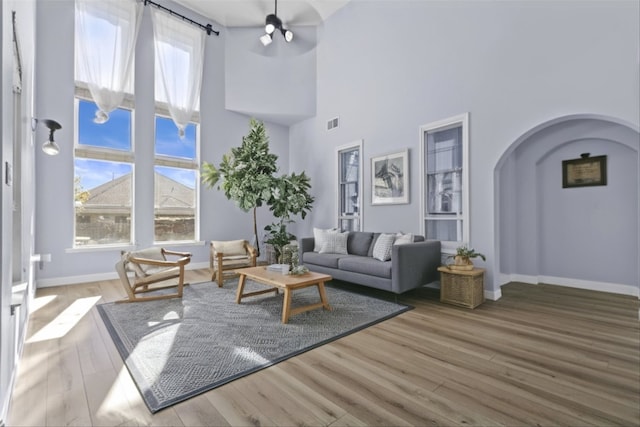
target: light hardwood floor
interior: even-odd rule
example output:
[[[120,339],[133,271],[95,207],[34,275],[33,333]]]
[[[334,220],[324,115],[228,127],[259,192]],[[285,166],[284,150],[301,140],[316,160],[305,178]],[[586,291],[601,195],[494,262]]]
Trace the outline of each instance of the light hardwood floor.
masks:
[[[122,298],[125,294],[116,280],[77,285],[42,289],[37,292],[36,305],[42,305],[31,316],[8,419],[8,426],[86,426],[155,425],[176,426],[225,425],[396,426],[467,425],[490,426],[548,425],[573,426],[640,426],[640,344],[638,298],[543,285],[537,286],[513,283],[503,287],[503,298],[496,302],[488,301],[473,311],[439,303],[437,291],[425,289],[404,294],[398,299],[416,309],[203,394],[152,415],[143,402],[95,308],[95,304]],[[209,280],[206,269],[187,272],[191,283]]]

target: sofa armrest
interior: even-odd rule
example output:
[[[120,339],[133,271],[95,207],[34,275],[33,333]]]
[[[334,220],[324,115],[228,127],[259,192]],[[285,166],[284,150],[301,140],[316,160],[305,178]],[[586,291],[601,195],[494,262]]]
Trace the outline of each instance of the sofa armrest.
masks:
[[[300,260],[302,260],[302,254],[306,252],[313,252],[313,249],[315,245],[315,239],[312,237],[303,237],[298,245],[300,249]]]
[[[441,264],[441,242],[434,240],[425,241],[393,246],[392,253],[392,292],[400,294],[409,290],[420,287],[431,282],[438,280],[438,273],[437,269]]]

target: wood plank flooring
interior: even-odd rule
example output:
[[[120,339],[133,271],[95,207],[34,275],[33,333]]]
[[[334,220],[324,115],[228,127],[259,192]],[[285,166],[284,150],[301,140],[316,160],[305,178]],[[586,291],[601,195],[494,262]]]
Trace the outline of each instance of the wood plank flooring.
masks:
[[[38,290],[36,304],[43,304],[31,316],[8,419],[8,426],[113,426],[128,425],[191,426],[470,426],[640,426],[640,354],[639,303],[638,298],[553,286],[512,283],[502,287],[503,299],[470,310],[440,303],[437,290],[423,289],[401,295],[398,300],[416,307],[409,312],[203,394],[155,414],[150,414],[99,316],[94,304],[121,299],[125,294],[116,280]],[[194,283],[209,280],[207,270],[188,271],[188,280]],[[393,299],[392,295],[377,292],[378,296]]]

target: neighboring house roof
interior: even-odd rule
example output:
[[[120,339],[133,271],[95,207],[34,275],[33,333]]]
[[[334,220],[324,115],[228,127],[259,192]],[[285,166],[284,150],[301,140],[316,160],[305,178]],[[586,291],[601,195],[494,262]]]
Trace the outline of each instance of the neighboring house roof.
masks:
[[[88,190],[90,198],[82,205],[84,214],[126,213],[131,212],[129,208],[132,204],[131,183],[132,174],[130,173]],[[192,212],[195,205],[195,190],[161,174],[155,172],[154,192],[155,208],[159,214],[170,215],[178,215]]]

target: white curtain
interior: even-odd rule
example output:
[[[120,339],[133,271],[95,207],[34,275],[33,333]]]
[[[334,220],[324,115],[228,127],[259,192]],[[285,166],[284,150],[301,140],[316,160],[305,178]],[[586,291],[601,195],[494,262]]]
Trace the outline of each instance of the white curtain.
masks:
[[[121,105],[126,92],[132,93],[133,60],[136,41],[144,6],[134,0],[76,0],[76,37],[77,59],[76,80],[86,82],[93,99],[99,108],[94,119],[95,123],[103,123],[107,121],[111,112]]]
[[[184,138],[185,128],[191,120],[193,113],[199,109],[199,103],[203,70],[204,50],[206,34],[202,29],[178,19],[158,9],[152,8],[155,48],[155,94],[157,101],[167,103],[169,112],[179,131],[180,138]]]

